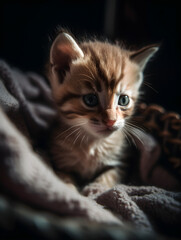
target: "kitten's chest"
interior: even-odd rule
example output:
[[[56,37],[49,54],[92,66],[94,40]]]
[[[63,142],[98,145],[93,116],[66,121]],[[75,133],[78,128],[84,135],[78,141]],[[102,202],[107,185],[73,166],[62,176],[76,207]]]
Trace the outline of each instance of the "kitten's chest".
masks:
[[[121,141],[113,142],[111,140],[107,141],[97,142],[91,144],[91,145],[81,149],[74,149],[74,151],[68,152],[67,151],[67,156],[64,157],[67,159],[67,163],[69,166],[69,171],[75,172],[79,174],[82,177],[88,179],[92,177],[95,173],[108,166],[118,166],[121,162],[122,147],[122,143]],[[70,161],[72,166],[70,167],[69,161]]]

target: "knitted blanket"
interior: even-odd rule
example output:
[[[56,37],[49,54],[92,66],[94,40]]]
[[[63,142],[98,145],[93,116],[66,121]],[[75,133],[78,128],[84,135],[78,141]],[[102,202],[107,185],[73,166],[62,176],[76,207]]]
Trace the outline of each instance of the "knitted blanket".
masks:
[[[1,158],[0,163],[0,195],[7,196],[32,208],[42,210],[57,215],[60,219],[70,217],[76,221],[77,218],[93,223],[103,223],[109,226],[114,225],[118,232],[123,228],[128,226],[136,231],[141,231],[151,235],[157,233],[169,238],[177,237],[181,237],[181,200],[180,181],[168,170],[159,166],[154,173],[153,165],[155,166],[161,154],[159,145],[151,135],[145,134],[145,143],[138,142],[138,159],[134,159],[138,162],[139,176],[139,181],[135,181],[133,186],[130,181],[126,184],[120,184],[111,189],[107,189],[101,185],[91,184],[87,185],[82,192],[78,192],[70,188],[59,179],[55,174],[49,163],[48,147],[47,144],[51,129],[56,119],[56,111],[51,98],[51,91],[48,84],[44,78],[34,73],[23,73],[17,69],[12,68],[3,61],[0,61],[0,154]],[[3,221],[1,213],[0,216],[0,226]]]

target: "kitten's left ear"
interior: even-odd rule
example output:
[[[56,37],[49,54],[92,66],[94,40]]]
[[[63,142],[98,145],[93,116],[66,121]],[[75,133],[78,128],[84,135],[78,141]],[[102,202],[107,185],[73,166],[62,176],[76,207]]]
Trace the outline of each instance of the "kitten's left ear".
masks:
[[[71,62],[79,58],[83,58],[84,57],[84,53],[83,52],[76,42],[69,34],[62,32],[57,36],[52,45],[50,51],[50,63],[52,67],[52,71],[54,74],[56,78],[60,78],[61,74],[60,73],[64,72],[69,69]],[[61,82],[64,80],[60,79],[58,80]]]
[[[63,32],[64,33],[61,33],[57,36],[52,45],[50,51],[50,60],[51,64],[58,64],[62,65],[67,64],[72,60],[81,57],[85,56],[84,55],[82,51],[74,39],[68,34]],[[61,65],[60,67],[62,67]]]
[[[159,47],[159,45],[150,45],[145,47],[144,47],[137,51],[133,52],[130,54],[130,58],[131,60],[139,65],[141,71],[143,71],[147,63],[154,54],[158,51]]]

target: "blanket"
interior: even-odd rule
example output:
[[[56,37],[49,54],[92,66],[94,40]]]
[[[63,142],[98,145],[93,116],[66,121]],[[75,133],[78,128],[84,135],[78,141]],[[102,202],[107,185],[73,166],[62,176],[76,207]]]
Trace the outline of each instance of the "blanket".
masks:
[[[1,59],[0,64],[0,154],[1,158],[0,163],[0,194],[11,199],[18,201],[35,210],[39,209],[55,215],[62,219],[69,218],[77,220],[77,218],[90,223],[96,223],[114,227],[114,232],[119,233],[119,239],[121,239],[121,232],[126,227],[135,233],[140,231],[150,235],[155,234],[159,234],[168,238],[181,237],[181,199],[180,182],[178,178],[167,169],[158,164],[161,154],[160,144],[149,134],[144,134],[144,142],[138,141],[138,154],[133,156],[134,160],[133,164],[138,165],[138,169],[134,166],[132,172],[134,176],[134,170],[139,172],[138,181],[133,180],[123,184],[119,184],[111,189],[107,189],[103,186],[96,184],[89,184],[85,186],[83,192],[78,192],[70,188],[56,176],[49,162],[49,158],[47,142],[53,126],[56,122],[57,113],[51,97],[51,90],[45,78],[32,72],[24,73],[17,69],[11,67]],[[0,218],[0,223],[4,220]],[[91,239],[88,234],[87,239]]]

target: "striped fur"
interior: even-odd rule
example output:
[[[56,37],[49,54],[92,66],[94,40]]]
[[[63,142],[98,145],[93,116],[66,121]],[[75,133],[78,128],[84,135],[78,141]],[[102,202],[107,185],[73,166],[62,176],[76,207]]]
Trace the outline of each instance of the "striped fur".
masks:
[[[90,179],[99,171],[106,166],[117,166],[121,164],[122,152],[125,142],[126,126],[135,109],[135,105],[139,95],[139,89],[143,79],[143,70],[147,61],[156,52],[157,48],[153,46],[146,48],[139,53],[133,52],[123,49],[119,46],[105,42],[93,41],[89,41],[78,44],[67,34],[61,33],[56,39],[53,44],[50,53],[50,57],[49,78],[51,83],[53,96],[59,112],[59,125],[54,131],[51,142],[52,159],[56,170],[66,173],[76,173],[86,179]],[[91,107],[87,106],[83,100],[83,96],[89,94],[93,94],[97,96],[98,100],[98,105]],[[118,103],[119,97],[126,94],[129,98],[129,104],[121,107]],[[109,176],[109,186],[114,185],[119,177],[111,172]],[[110,185],[110,179],[112,175],[112,182]]]

